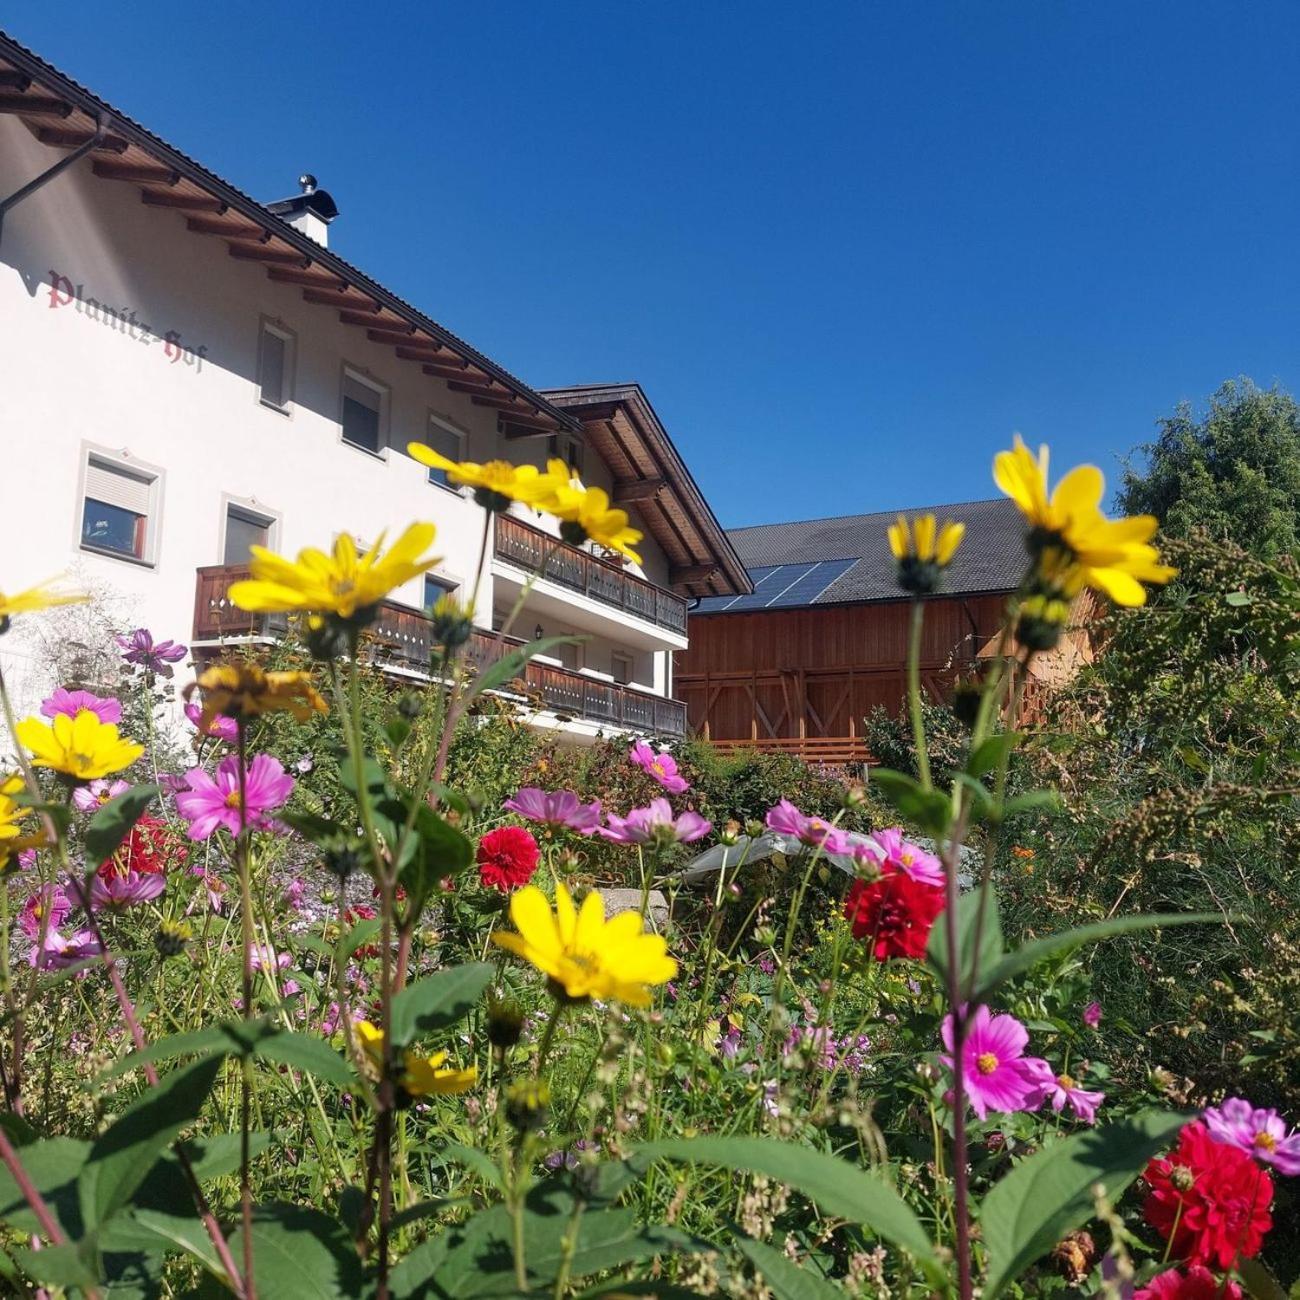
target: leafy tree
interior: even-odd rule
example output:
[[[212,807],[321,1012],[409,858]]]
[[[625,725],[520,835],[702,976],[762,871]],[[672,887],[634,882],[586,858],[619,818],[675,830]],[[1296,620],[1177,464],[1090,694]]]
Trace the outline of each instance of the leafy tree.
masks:
[[[1186,538],[1200,528],[1212,537],[1237,543],[1250,553],[1267,559],[1295,551],[1300,537],[1300,407],[1294,398],[1276,387],[1263,391],[1247,378],[1225,382],[1210,399],[1208,410],[1199,416],[1187,402],[1160,422],[1157,439],[1139,449],[1146,459],[1145,470],[1128,467],[1118,501],[1125,514],[1148,513],[1158,517],[1165,537]]]

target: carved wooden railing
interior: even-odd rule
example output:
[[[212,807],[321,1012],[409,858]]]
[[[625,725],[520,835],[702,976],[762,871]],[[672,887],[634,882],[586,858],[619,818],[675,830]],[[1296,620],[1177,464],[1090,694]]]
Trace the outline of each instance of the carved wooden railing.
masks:
[[[559,714],[665,736],[683,737],[686,729],[685,703],[530,659],[515,690],[536,698],[542,706]],[[197,642],[256,637],[274,638],[283,635],[288,629],[287,615],[252,615],[231,605],[228,594],[231,584],[250,575],[247,566],[212,566],[198,569],[193,639]],[[377,664],[428,675],[434,646],[430,620],[420,611],[386,600],[369,630],[368,645]],[[475,630],[466,648],[467,660],[477,671],[525,643],[519,639]]]
[[[624,571],[615,564],[574,547],[512,516],[498,513],[495,523],[494,555],[499,559],[678,634],[686,635],[687,603],[682,597]]]

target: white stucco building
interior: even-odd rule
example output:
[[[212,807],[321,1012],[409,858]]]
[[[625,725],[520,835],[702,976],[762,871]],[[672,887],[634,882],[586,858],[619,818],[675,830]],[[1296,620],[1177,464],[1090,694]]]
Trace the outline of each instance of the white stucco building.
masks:
[[[436,522],[441,562],[427,580],[397,591],[378,622],[379,651],[396,672],[419,673],[428,658],[423,608],[443,589],[473,589],[484,512],[406,454],[407,442],[423,439],[454,458],[538,463],[562,455],[627,509],[645,534],[640,568],[560,544],[513,628],[522,638],[577,633],[584,643],[529,668],[533,720],[583,738],[612,727],[664,735],[682,734],[686,715],[672,692],[672,654],[685,648],[690,598],[748,590],[746,573],[638,385],[536,391],[325,248],[334,201],[308,182],[296,197],[266,206],[253,201],[5,36],[0,35],[0,423],[6,447],[0,581],[11,591],[65,570],[111,602],[118,620],[211,652],[228,640],[275,635],[276,629],[231,609],[223,597],[255,540],[290,554],[349,530],[363,544],[421,518]],[[490,633],[536,568],[551,522],[519,509],[496,522],[480,582],[476,621]],[[491,655],[486,634],[471,650]]]

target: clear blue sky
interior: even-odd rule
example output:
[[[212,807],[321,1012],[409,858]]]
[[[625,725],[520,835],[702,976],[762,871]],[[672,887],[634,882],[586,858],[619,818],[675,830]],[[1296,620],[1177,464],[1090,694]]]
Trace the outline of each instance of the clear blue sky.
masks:
[[[341,253],[534,385],[640,380],[726,526],[991,496],[989,458],[1016,431],[1051,442],[1059,464],[1091,458],[1108,472],[1181,398],[1200,403],[1224,378],[1241,374],[1296,390],[1300,376],[1300,5],[1265,1],[1077,3],[1055,0],[809,4],[573,2],[117,4],[15,0],[0,25],[212,169],[265,201],[290,193],[301,170],[314,171],[342,208],[331,239]]]

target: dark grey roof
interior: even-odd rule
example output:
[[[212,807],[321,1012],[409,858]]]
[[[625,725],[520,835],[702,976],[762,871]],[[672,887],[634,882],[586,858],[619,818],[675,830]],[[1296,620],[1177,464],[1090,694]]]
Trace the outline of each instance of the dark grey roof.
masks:
[[[727,534],[756,587],[749,596],[706,598],[691,610],[693,615],[842,603],[857,603],[900,598],[886,532],[898,511],[739,528]],[[907,510],[908,517],[933,512],[939,520],[952,519],[967,523],[966,536],[945,576],[943,593],[956,595],[1014,591],[1026,566],[1023,520],[1015,504],[1006,498]]]

